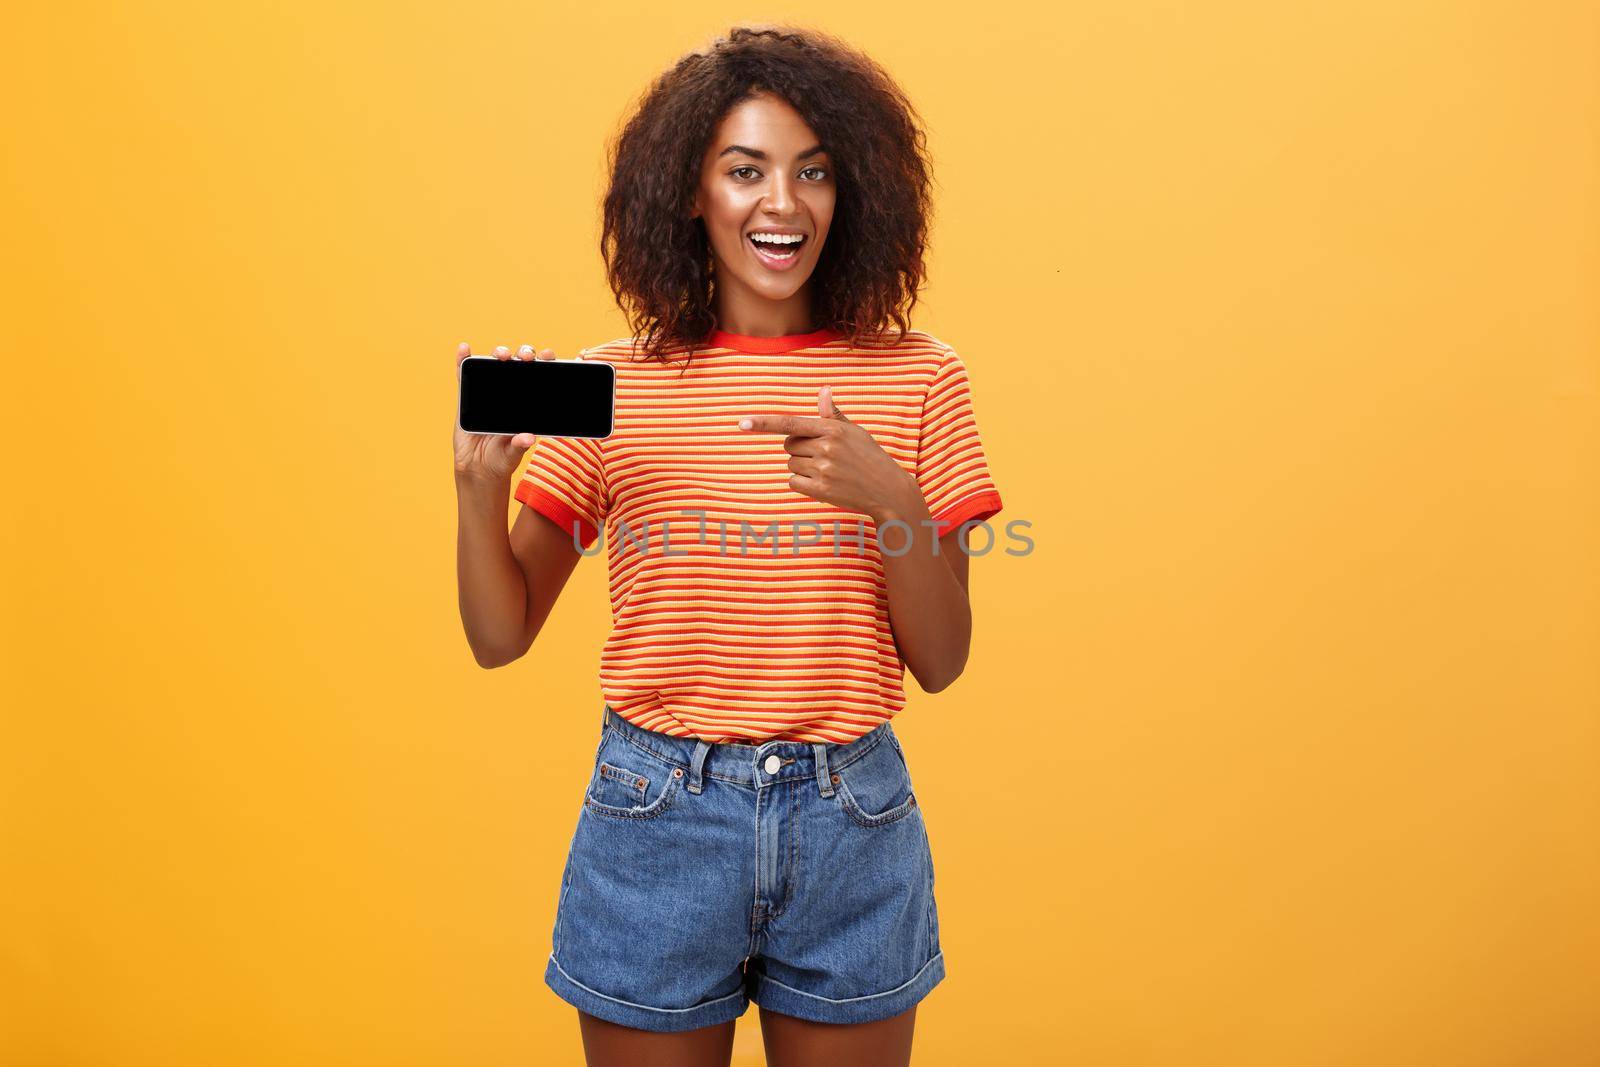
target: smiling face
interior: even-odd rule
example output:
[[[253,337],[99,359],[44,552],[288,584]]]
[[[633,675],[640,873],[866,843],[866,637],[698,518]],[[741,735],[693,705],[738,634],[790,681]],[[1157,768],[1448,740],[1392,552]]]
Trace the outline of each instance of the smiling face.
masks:
[[[815,133],[786,101],[764,92],[734,106],[717,126],[703,160],[691,216],[703,218],[714,260],[718,320],[732,332],[770,336],[811,331],[808,282],[818,261],[832,220],[837,192],[831,159]]]

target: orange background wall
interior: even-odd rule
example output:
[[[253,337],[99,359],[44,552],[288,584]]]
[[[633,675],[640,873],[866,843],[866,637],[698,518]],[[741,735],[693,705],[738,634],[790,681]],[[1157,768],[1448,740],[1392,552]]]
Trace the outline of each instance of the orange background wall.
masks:
[[[917,1062],[1187,1067],[1595,1064],[1600,953],[1600,441],[1600,19],[1593,4],[1437,2],[1001,5],[450,4],[66,3],[16,8],[1,69],[6,495],[0,819],[0,1062],[19,1065],[577,1064],[576,1016],[541,984],[558,884],[601,712],[595,672],[607,620],[603,562],[585,560],[530,656],[492,673],[474,666],[457,615],[450,452],[456,342],[553,345],[560,355],[625,333],[595,250],[604,140],[654,73],[736,21],[792,18],[834,30],[883,60],[926,113],[940,182],[931,285],[916,318],[966,359],[1007,518],[1031,522],[1034,553],[973,560],[976,637],[966,676],[898,719],[930,824],[949,977],[918,1010]],[[741,1022],[736,1063],[760,1063],[755,1008]]]

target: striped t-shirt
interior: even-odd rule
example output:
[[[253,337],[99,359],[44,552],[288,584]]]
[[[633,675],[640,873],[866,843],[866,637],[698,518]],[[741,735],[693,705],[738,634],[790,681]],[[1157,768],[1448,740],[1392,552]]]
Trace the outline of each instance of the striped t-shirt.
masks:
[[[904,708],[904,669],[891,631],[883,558],[873,520],[793,490],[782,433],[740,430],[739,418],[760,413],[818,417],[817,392],[826,383],[838,408],[915,478],[941,536],[967,520],[986,520],[1001,511],[1001,498],[986,466],[965,365],[953,349],[923,331],[855,347],[837,330],[763,338],[715,331],[685,368],[680,348],[667,363],[645,359],[628,337],[583,350],[582,358],[607,361],[617,369],[614,434],[604,440],[540,437],[513,495],[572,534],[589,555],[604,525],[613,627],[601,653],[599,675],[604,701],[625,719],[647,729],[710,742],[784,740],[842,743],[864,734]],[[891,555],[905,550],[908,530],[890,524],[882,538]]]

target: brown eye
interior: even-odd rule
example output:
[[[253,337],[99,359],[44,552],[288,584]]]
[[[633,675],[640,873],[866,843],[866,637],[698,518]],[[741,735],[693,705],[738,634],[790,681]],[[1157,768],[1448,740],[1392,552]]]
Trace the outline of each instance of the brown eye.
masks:
[[[741,171],[750,171],[753,175],[756,173],[753,167],[746,165],[734,169],[731,173],[736,176],[739,176]]]
[[[828,172],[826,169],[819,166],[807,167],[802,173],[803,174],[813,171],[818,172],[819,176],[816,180],[823,180],[828,176]]]

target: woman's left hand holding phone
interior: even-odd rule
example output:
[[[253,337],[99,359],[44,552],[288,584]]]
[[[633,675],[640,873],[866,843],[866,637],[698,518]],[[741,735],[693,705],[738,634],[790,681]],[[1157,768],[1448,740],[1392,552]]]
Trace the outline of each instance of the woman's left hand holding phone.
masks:
[[[456,479],[501,484],[507,483],[537,438],[534,434],[524,433],[513,436],[469,433],[457,428],[453,431]],[[532,346],[524,344],[514,353],[504,345],[493,349],[494,359],[556,359],[554,349],[547,348],[536,351]],[[455,361],[456,375],[459,384],[462,361],[473,354],[468,344],[464,342],[458,348]]]
[[[579,556],[566,536],[542,520],[517,523],[523,556],[519,557],[507,524],[507,497],[514,472],[537,437],[529,432],[513,436],[468,433],[457,427],[454,432],[455,478],[459,517],[457,557],[460,614],[468,642],[480,667],[501,667],[526,653]],[[554,350],[521,346],[515,355],[503,345],[493,350],[495,359],[555,359]],[[455,362],[458,390],[463,361],[473,354],[465,342],[457,350]],[[531,544],[529,534],[539,535]]]

